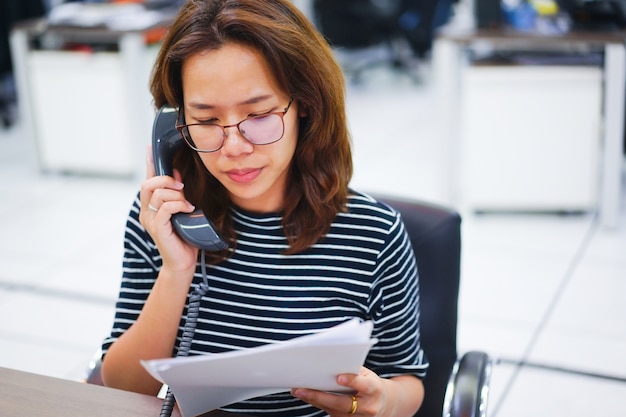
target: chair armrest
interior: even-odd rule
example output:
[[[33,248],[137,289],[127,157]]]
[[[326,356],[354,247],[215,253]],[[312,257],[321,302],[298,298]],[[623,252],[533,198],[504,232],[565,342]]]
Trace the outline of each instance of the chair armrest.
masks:
[[[444,402],[443,417],[485,417],[486,413],[490,379],[492,368],[492,361],[486,353],[475,351],[469,351],[457,360],[453,368],[446,391]]]
[[[104,384],[101,373],[102,357],[102,350],[98,349],[90,361],[86,373],[85,382],[91,384],[104,386]]]

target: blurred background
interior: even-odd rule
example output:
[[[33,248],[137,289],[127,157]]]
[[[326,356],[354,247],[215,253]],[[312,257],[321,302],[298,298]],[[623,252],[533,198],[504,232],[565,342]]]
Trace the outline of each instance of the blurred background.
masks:
[[[353,139],[355,170],[352,186],[362,191],[391,194],[455,207],[463,216],[463,246],[459,314],[459,352],[482,349],[495,359],[488,415],[495,416],[558,415],[585,416],[621,413],[626,392],[626,232],[626,172],[624,160],[625,11],[622,1],[471,1],[294,0],[328,38],[346,72],[348,116]],[[82,380],[88,362],[110,329],[121,271],[123,229],[128,210],[142,180],[154,112],[147,89],[150,67],[178,1],[82,2],[3,0],[0,11],[2,38],[0,49],[1,101],[0,164],[0,366],[74,380]]]

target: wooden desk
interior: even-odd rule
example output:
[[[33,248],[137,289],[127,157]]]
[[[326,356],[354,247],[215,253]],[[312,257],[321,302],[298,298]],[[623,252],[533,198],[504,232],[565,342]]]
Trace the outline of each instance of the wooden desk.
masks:
[[[0,367],[0,415],[10,417],[101,417],[159,417],[162,401],[156,397],[140,394],[94,385],[44,376]],[[237,415],[216,410],[205,414],[204,417],[237,417]],[[180,417],[180,414],[176,408],[171,416]]]
[[[462,155],[456,155],[455,150],[459,148],[459,121],[461,120],[460,97],[463,92],[461,72],[466,65],[464,54],[473,48],[487,47],[494,50],[581,51],[600,51],[604,54],[603,73],[603,117],[601,138],[600,173],[600,188],[598,208],[601,225],[608,229],[616,228],[618,222],[621,194],[621,178],[622,172],[626,79],[626,32],[578,32],[555,36],[542,35],[508,30],[449,31],[444,30],[436,37],[433,48],[433,65],[440,117],[438,124],[442,127],[448,153],[452,159],[450,163],[452,169],[459,165]],[[455,201],[459,186],[461,173],[452,171],[448,180],[450,199]]]

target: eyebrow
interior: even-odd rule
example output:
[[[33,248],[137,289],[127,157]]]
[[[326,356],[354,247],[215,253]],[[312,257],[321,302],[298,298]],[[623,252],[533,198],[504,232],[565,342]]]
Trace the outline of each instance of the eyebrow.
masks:
[[[256,104],[265,101],[275,96],[268,94],[266,95],[255,96],[237,104],[238,105],[245,105]],[[187,106],[200,110],[214,109],[217,106],[209,104],[196,102],[190,102]]]

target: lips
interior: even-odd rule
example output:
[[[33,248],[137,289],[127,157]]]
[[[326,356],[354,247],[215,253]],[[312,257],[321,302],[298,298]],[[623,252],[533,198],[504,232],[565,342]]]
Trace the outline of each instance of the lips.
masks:
[[[237,169],[231,170],[226,172],[227,176],[233,181],[239,183],[248,183],[252,181],[257,178],[260,174],[262,170],[257,168],[251,168],[249,169]]]

